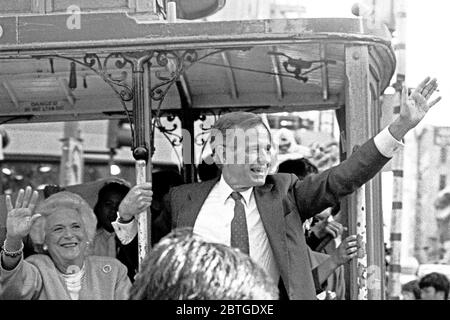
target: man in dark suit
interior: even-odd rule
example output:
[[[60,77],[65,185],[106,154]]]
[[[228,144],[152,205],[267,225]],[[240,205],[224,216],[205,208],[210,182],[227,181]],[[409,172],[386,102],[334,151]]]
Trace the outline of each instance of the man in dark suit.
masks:
[[[301,223],[329,207],[335,206],[341,198],[353,192],[379,172],[388,161],[406,133],[421,121],[430,107],[438,102],[439,98],[429,104],[428,100],[437,88],[437,81],[426,78],[402,106],[400,116],[374,138],[369,140],[340,165],[301,181],[293,174],[280,174],[268,175],[272,159],[272,141],[270,132],[260,117],[251,113],[237,112],[224,115],[214,125],[210,141],[214,159],[223,172],[220,178],[205,182],[180,186],[172,189],[167,210],[160,218],[160,225],[163,234],[176,227],[193,227],[195,233],[207,240],[233,246],[246,253],[266,271],[275,283],[279,283],[281,297],[292,299],[315,299],[315,287]],[[134,215],[140,211],[133,207],[133,203],[122,203],[119,209],[120,221],[114,223],[119,238],[126,243],[136,235],[136,223],[132,222]],[[141,196],[150,197],[150,193]]]

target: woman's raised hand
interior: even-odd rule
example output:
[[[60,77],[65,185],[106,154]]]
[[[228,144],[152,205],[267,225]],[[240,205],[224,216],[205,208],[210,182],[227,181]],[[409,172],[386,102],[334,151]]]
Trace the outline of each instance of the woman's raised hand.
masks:
[[[36,206],[38,198],[38,191],[32,191],[32,187],[28,187],[24,190],[20,188],[14,207],[13,207],[10,194],[6,196],[6,207],[8,212],[6,225],[7,229],[7,236],[8,238],[20,240],[29,234],[32,225],[35,220],[41,216],[40,214],[34,214],[34,210]]]

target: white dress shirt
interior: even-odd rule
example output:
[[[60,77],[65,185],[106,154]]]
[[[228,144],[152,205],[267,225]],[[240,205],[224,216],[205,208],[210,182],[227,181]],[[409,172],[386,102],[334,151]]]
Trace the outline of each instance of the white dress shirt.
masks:
[[[204,203],[195,222],[194,229],[194,233],[200,236],[209,242],[219,243],[230,246],[231,228],[231,222],[234,216],[234,210],[235,202],[230,196],[234,191],[226,182],[222,176],[218,183],[212,189]],[[245,210],[249,239],[250,257],[266,271],[272,278],[277,285],[280,275],[274,259],[273,253],[256,204],[253,187],[243,192],[240,192],[243,198],[243,202]]]
[[[404,145],[403,143],[395,139],[390,132],[387,126],[385,129],[384,129],[374,137],[374,142],[379,152],[384,156],[388,158],[392,158],[395,152],[399,147],[403,147]]]
[[[231,221],[234,215],[234,200],[230,198],[232,190],[222,177],[212,190],[205,201],[200,211],[194,226],[194,233],[203,237],[208,241],[230,245],[231,226]],[[257,262],[278,284],[279,274],[270,245],[257,208],[253,192],[253,188],[241,193],[245,201],[244,205],[245,209],[249,233],[250,255],[252,259]],[[391,158],[396,150],[404,144],[395,139],[387,127],[374,137],[374,142],[379,152],[387,158]],[[120,241],[124,244],[128,244],[137,235],[137,224],[135,220],[127,224],[122,224],[116,221],[112,224]]]

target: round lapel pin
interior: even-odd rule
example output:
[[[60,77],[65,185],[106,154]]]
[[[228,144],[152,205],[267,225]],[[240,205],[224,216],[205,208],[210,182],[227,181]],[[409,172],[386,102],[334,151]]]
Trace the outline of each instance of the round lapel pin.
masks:
[[[102,270],[105,274],[106,272],[106,274],[111,272],[112,270],[112,269],[111,265],[105,265]]]

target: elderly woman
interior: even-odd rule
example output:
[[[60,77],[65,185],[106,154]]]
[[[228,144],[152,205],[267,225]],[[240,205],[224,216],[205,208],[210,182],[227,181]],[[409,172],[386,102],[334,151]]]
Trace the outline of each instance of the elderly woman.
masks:
[[[89,242],[93,239],[96,229],[96,218],[91,208],[80,196],[69,192],[60,192],[51,196],[39,204],[34,212],[39,195],[28,186],[25,191],[20,189],[14,208],[9,196],[5,199],[8,213],[7,220],[7,233],[0,259],[0,299],[85,300],[108,300],[127,299],[131,284],[127,276],[127,268],[114,258],[93,256],[87,256]],[[33,255],[24,260],[22,252],[23,248],[22,238],[29,234],[35,244],[42,244],[43,254]]]

